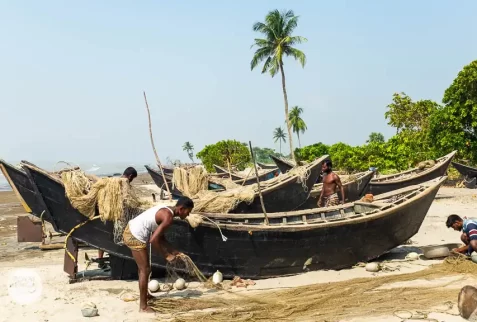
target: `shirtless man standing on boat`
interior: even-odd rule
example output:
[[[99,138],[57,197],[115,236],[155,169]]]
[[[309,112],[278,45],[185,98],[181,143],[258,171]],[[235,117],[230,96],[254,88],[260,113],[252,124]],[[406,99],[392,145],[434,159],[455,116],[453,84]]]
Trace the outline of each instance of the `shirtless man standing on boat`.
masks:
[[[325,160],[322,165],[323,178],[322,182],[323,184],[321,193],[317,203],[318,207],[326,207],[339,205],[339,199],[338,195],[336,191],[338,187],[341,192],[342,199],[341,203],[344,204],[345,200],[344,188],[338,175],[332,171],[332,164],[331,160]]]
[[[122,178],[127,178],[129,183],[133,183],[132,182],[137,176],[138,175],[136,169],[132,167],[127,167],[129,168],[126,168],[121,177]],[[104,251],[102,250],[98,250],[98,259],[102,259],[104,256]],[[100,269],[103,269],[107,267],[106,265],[101,263],[99,266]]]
[[[130,221],[126,227],[123,234],[123,243],[130,248],[138,267],[139,278],[140,306],[140,312],[155,312],[147,305],[148,293],[148,281],[151,270],[147,245],[149,242],[155,250],[160,252],[168,262],[174,261],[177,255],[181,255],[178,251],[173,249],[171,245],[166,241],[164,236],[166,231],[173,222],[173,217],[179,217],[184,220],[190,213],[195,205],[189,197],[181,197],[173,207],[159,205],[148,209]]]

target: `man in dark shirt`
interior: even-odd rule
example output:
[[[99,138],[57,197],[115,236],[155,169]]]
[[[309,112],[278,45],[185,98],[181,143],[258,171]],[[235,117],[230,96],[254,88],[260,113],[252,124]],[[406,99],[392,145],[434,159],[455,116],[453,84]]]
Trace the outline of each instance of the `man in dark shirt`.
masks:
[[[459,248],[453,249],[453,251],[466,254],[471,255],[473,251],[477,251],[477,220],[465,218],[463,219],[457,215],[453,214],[447,218],[446,225],[449,229],[451,227],[457,231],[462,231],[461,238],[462,241],[465,245]]]

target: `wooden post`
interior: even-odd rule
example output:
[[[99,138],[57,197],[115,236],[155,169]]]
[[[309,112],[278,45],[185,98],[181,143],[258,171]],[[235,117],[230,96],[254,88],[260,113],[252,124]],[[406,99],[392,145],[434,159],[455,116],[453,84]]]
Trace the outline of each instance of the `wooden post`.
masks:
[[[230,163],[228,159],[227,160],[227,164],[229,173],[229,177],[231,181],[232,179],[232,177]]]
[[[145,91],[143,91],[146,107],[147,109],[149,126],[150,138],[152,147],[157,163],[163,177],[166,188],[169,195],[169,200],[172,201],[172,195],[169,189],[169,187],[158,155],[156,150],[155,147],[153,139],[150,112],[147,100]]]
[[[265,207],[264,205],[263,198],[261,191],[259,178],[258,171],[256,166],[255,159],[252,147],[251,141],[249,141],[250,151],[252,158],[253,165],[255,170],[256,178],[258,186],[259,195],[262,208],[265,217],[265,221],[266,225],[269,225],[269,222]]]

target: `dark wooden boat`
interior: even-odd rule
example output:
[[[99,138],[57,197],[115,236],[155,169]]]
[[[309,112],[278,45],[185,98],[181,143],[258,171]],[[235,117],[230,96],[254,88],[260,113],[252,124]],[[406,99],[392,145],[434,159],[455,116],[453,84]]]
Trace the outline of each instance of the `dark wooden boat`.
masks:
[[[43,201],[43,200],[35,185],[24,170],[24,169],[17,167],[8,163],[3,160],[0,160],[0,169],[10,185],[26,212],[44,220],[52,224],[53,228],[57,230],[56,224]]]
[[[271,184],[266,181],[261,184],[261,191],[266,212],[271,212],[290,211],[298,208],[307,200],[314,184],[316,183],[320,173],[323,161],[329,157],[326,155],[303,167],[309,172],[305,182],[301,182],[301,179],[296,175],[284,174],[280,175],[287,179],[273,181],[275,182]],[[238,213],[254,213],[262,212],[261,202],[258,193],[256,193],[254,201],[249,204],[242,202],[231,212]]]
[[[270,157],[275,163],[279,170],[283,173],[285,173],[294,167],[295,167],[295,163],[293,161],[284,159],[285,158],[279,158],[272,155],[270,155]]]
[[[374,171],[368,171],[359,173],[353,175],[353,179],[346,182],[343,185],[345,196],[345,202],[352,202],[360,199],[364,194],[367,189],[369,183],[373,177],[375,173]],[[322,184],[315,184],[311,192],[309,197],[305,203],[298,208],[300,210],[313,208],[317,207],[317,203],[322,189]],[[338,195],[341,201],[341,191],[338,191]]]
[[[357,263],[371,260],[400,245],[417,233],[439,188],[447,177],[443,177],[433,182],[411,186],[380,196],[375,196],[373,203],[354,202],[337,207],[321,208],[283,213],[269,213],[270,225],[264,225],[264,217],[262,213],[250,214],[204,214],[218,223],[223,233],[228,239],[224,243],[216,226],[206,221],[194,230],[187,222],[177,219],[164,235],[176,249],[189,255],[203,273],[208,276],[212,275],[216,270],[220,270],[227,279],[238,275],[244,278],[263,278],[301,273],[306,262],[308,270],[331,269],[340,269],[350,267]],[[88,220],[70,205],[61,182],[50,175],[36,168],[30,167],[28,169],[50,212],[58,223],[60,230],[68,234],[73,227]],[[91,221],[72,232],[71,237],[79,241],[104,250],[114,256],[132,260],[131,251],[125,246],[118,245],[113,242],[112,222]],[[152,267],[165,268],[166,262],[158,253],[152,252]]]
[[[419,184],[445,175],[452,159],[457,151],[454,151],[436,160],[436,164],[431,168],[420,170],[417,167],[406,171],[395,174],[372,179],[368,186],[367,193],[371,193],[375,195],[384,193],[411,185]]]
[[[267,164],[259,162],[257,162],[257,165],[261,168],[266,170],[273,169],[277,169],[277,168],[276,164]]]
[[[457,171],[466,178],[469,179],[476,177],[477,177],[477,168],[471,167],[460,163],[454,162],[452,162],[452,164]]]

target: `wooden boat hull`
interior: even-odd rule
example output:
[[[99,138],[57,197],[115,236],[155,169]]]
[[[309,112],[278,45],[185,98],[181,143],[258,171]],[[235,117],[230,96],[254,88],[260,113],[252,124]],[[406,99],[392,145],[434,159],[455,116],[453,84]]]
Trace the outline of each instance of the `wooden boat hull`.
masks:
[[[452,164],[454,167],[460,174],[469,179],[476,177],[477,177],[477,168],[475,168],[462,164],[456,162],[452,162]]]
[[[285,173],[294,167],[294,164],[292,164],[286,161],[272,155],[270,155],[270,157],[275,163],[278,168],[281,172],[281,173]]]
[[[47,209],[40,194],[35,191],[36,187],[28,176],[26,172],[0,159],[0,168],[12,187],[12,190],[16,193],[26,212],[30,213],[36,217],[40,218],[43,212],[42,220],[43,219],[52,224],[53,228],[57,230],[56,224]]]
[[[328,269],[340,269],[350,267],[359,262],[371,260],[400,245],[417,233],[440,186],[446,178],[426,188],[416,197],[406,199],[400,204],[375,214],[363,214],[346,219],[328,220],[318,224],[292,225],[281,224],[281,218],[272,226],[220,223],[224,235],[228,238],[225,243],[214,225],[204,223],[194,230],[183,220],[175,220],[164,236],[176,249],[189,255],[203,273],[209,277],[217,270],[221,271],[226,278],[237,276],[244,278],[263,278],[301,273],[305,262],[312,258],[312,263],[306,268],[311,270]],[[57,222],[61,231],[67,233],[76,225],[87,219],[72,207],[66,197],[63,185],[43,173],[29,168],[31,175],[51,213]],[[125,246],[116,245],[113,241],[111,222],[92,221],[73,231],[71,237],[77,240],[106,251],[114,256],[132,260],[131,251]],[[322,208],[311,211],[295,212],[299,217],[320,218],[320,213],[327,211],[335,211],[339,217],[340,209],[326,210]],[[153,251],[152,262],[153,267],[165,268],[165,260]]]
[[[368,171],[362,176],[361,176],[356,180],[350,181],[343,185],[344,190],[345,194],[345,202],[352,202],[360,199],[364,194],[368,187],[369,183],[374,175],[374,171]],[[299,210],[315,208],[317,207],[318,200],[321,193],[321,187],[318,189],[313,189],[309,197],[306,202],[297,209]],[[342,192],[338,191],[338,195],[341,201],[341,193]]]
[[[447,158],[442,162],[438,163],[434,168],[430,170],[403,180],[386,181],[382,181],[378,178],[376,179],[372,179],[368,186],[367,192],[375,195],[384,193],[399,189],[407,186],[420,184],[424,182],[438,178],[446,175],[449,166],[455,154],[455,151],[442,158]],[[392,176],[398,177],[400,175],[398,174]]]

